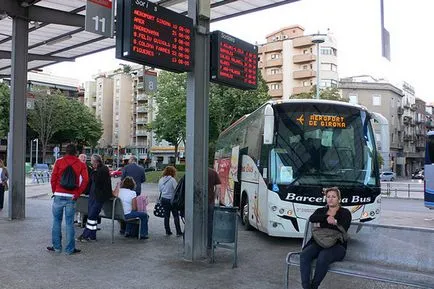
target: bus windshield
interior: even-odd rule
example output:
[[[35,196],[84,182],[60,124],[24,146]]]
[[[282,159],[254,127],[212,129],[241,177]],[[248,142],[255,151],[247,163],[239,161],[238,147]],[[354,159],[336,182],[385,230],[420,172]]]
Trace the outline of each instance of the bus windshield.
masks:
[[[272,183],[286,185],[334,185],[338,186],[360,184],[360,185],[377,186],[378,166],[375,162],[376,156],[375,143],[368,113],[356,107],[341,105],[302,103],[295,104],[284,104],[276,105],[277,119],[275,147],[271,150],[270,159],[270,175]]]

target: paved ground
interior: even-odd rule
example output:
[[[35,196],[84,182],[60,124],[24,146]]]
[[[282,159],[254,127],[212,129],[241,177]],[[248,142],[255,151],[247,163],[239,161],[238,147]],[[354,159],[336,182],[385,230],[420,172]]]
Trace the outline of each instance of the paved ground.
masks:
[[[183,238],[165,237],[162,219],[150,217],[150,239],[145,241],[131,240],[116,234],[115,244],[110,244],[110,221],[103,219],[102,230],[97,233],[98,241],[94,243],[78,243],[77,247],[83,250],[81,254],[70,256],[46,252],[45,247],[51,243],[51,200],[49,196],[49,185],[28,185],[26,204],[26,219],[22,221],[7,221],[7,208],[0,213],[0,289],[12,288],[35,289],[60,288],[64,289],[75,288],[156,288],[160,289],[173,288],[246,288],[283,289],[284,267],[284,258],[289,251],[296,251],[300,249],[301,241],[296,239],[273,238],[256,231],[239,230],[239,268],[232,269],[232,256],[229,250],[218,249],[216,253],[217,260],[216,264],[210,264],[208,260],[192,263],[183,260]],[[328,274],[321,288],[408,288],[403,286],[397,286],[376,282]],[[143,188],[151,197],[151,201],[156,199],[156,186],[144,184]],[[292,269],[291,288],[300,288],[297,269]],[[82,229],[77,227],[76,232],[80,234]],[[411,217],[402,211],[403,216]]]

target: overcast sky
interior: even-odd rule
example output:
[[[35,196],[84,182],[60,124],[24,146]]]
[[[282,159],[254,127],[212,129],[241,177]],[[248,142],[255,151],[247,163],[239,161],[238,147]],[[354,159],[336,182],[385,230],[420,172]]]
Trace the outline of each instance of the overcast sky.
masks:
[[[298,2],[212,24],[210,30],[220,30],[249,42],[261,44],[265,42],[265,36],[283,27],[298,24],[305,28],[305,33],[310,34],[318,32],[324,33],[329,29],[333,32],[337,41],[338,55],[338,70],[340,78],[354,75],[369,74],[377,78],[384,78],[395,84],[406,81],[415,87],[417,97],[429,102],[434,102],[434,93],[431,87],[433,80],[434,56],[434,18],[432,14],[434,10],[434,0],[384,0],[385,10],[385,27],[390,32],[391,46],[391,62],[381,57],[380,0],[302,0]],[[104,71],[117,68],[122,61],[115,59],[113,49],[86,57],[79,58],[73,63],[62,63],[45,68],[45,70],[57,75],[76,78],[82,82],[86,80],[91,80],[91,76],[99,71]]]

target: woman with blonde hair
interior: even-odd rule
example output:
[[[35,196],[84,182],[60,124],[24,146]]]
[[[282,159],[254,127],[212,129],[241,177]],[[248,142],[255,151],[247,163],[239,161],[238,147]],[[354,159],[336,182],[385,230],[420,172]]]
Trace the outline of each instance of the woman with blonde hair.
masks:
[[[307,242],[300,255],[300,269],[302,285],[303,289],[317,289],[324,278],[328,270],[329,265],[336,261],[340,261],[345,257],[347,245],[346,234],[350,226],[352,218],[350,211],[340,205],[341,197],[340,190],[336,187],[324,189],[324,195],[326,196],[327,206],[319,208],[309,217],[309,222],[313,223],[313,237]],[[314,230],[329,230],[327,234],[331,231],[336,238],[334,242],[326,242],[320,238],[320,234],[316,235]],[[310,280],[311,264],[315,258],[317,259],[315,272],[312,280]]]
[[[171,166],[167,166],[163,171],[162,176],[159,181],[158,186],[160,193],[161,204],[163,207],[165,212],[164,219],[164,223],[166,235],[172,235],[170,227],[170,213],[172,213],[174,220],[176,231],[177,236],[182,236],[182,231],[180,225],[180,220],[178,210],[172,207],[172,202],[177,185],[177,181],[175,180],[176,172],[175,167]]]
[[[8,188],[8,183],[7,185],[8,177],[9,177],[8,172],[4,164],[3,160],[0,159],[0,177],[1,175],[0,184],[0,212],[3,208],[4,202],[4,193]]]

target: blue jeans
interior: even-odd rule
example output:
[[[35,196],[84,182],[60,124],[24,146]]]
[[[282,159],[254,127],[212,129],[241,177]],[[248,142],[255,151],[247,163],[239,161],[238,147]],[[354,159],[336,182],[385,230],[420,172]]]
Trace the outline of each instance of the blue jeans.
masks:
[[[346,253],[346,249],[341,244],[337,244],[329,248],[323,248],[313,241],[310,241],[307,246],[304,247],[300,255],[300,266],[301,280],[303,289],[314,289],[318,288],[321,282],[324,278],[328,270],[330,264],[336,261],[340,261],[344,258]],[[317,258],[316,267],[314,275],[312,282],[310,282],[311,264],[315,258]]]
[[[66,238],[67,242],[65,250],[66,254],[71,254],[75,248],[75,231],[74,226],[75,202],[71,197],[54,196],[52,208],[53,217],[52,236],[52,242],[54,249],[58,252],[62,252],[62,234],[61,230],[63,215],[63,211],[65,211]]]
[[[125,215],[125,219],[136,218],[136,217],[140,218],[141,222],[140,235],[140,237],[147,237],[148,235],[148,218],[149,218],[147,214],[143,212],[133,211],[129,212],[131,213]],[[126,223],[126,235],[132,235],[131,231],[133,224],[131,223]]]

